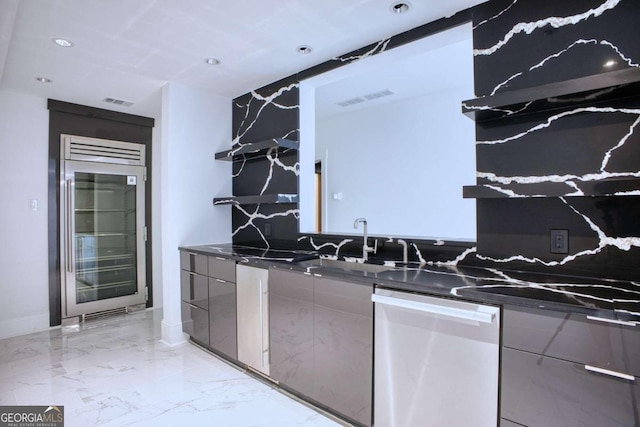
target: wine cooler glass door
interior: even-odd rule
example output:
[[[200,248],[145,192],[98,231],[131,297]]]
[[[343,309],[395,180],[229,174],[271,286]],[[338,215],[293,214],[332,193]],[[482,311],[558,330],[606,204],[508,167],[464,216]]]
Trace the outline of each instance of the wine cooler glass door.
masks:
[[[66,287],[64,285],[66,316],[72,316],[140,304],[146,301],[145,293],[144,196],[144,167],[73,161],[66,160],[65,165],[65,178],[61,195],[63,211],[61,226],[64,230],[62,242]]]

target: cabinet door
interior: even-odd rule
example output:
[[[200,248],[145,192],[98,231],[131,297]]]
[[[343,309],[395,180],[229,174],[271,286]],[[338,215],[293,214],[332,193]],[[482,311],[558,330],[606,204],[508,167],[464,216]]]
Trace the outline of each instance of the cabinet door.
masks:
[[[640,388],[636,381],[625,380],[589,371],[583,365],[503,347],[502,365],[501,417],[529,427],[543,426],[566,427],[607,427],[640,426],[640,421],[638,404],[640,401]]]
[[[237,360],[236,311],[236,287],[235,283],[227,282],[223,280],[214,278],[209,278],[209,345],[215,350]]]
[[[182,313],[182,317],[183,331],[191,336],[191,338],[199,342],[204,345],[209,345],[209,319],[208,310],[203,309],[192,304],[182,301],[181,305]]]
[[[348,417],[365,425],[371,425],[373,358],[373,304],[371,300],[373,286],[329,279],[322,277],[314,277],[314,392],[312,397],[319,402]]]
[[[270,374],[272,378],[302,394],[311,397],[313,389],[313,276],[298,272],[286,271],[279,269],[270,269],[269,274],[269,309],[270,363]]]

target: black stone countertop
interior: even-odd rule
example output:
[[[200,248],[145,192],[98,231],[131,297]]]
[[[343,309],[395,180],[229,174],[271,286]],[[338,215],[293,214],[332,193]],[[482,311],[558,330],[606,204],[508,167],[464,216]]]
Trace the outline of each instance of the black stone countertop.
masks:
[[[184,247],[179,249],[209,255],[216,255],[264,268],[280,268],[304,271],[365,283],[372,283],[379,287],[493,304],[505,304],[587,314],[605,318],[640,322],[640,284],[633,282],[542,274],[472,267],[411,263],[404,265],[389,264],[387,270],[379,272],[362,271],[322,266],[309,266],[307,261],[319,257],[315,252],[292,250],[263,249],[229,244],[212,244]]]

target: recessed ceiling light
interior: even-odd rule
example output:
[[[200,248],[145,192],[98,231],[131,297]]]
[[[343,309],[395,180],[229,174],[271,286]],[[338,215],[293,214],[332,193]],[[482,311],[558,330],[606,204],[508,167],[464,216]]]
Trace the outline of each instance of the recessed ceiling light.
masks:
[[[66,39],[60,38],[55,38],[51,40],[57,45],[61,47],[71,47],[75,44],[71,41]]]
[[[206,64],[211,65],[219,65],[221,61],[215,58],[206,58],[205,61]]]
[[[51,83],[52,81],[53,80],[43,77],[36,77],[35,79],[40,82],[43,83]]]
[[[603,66],[606,67],[612,67],[618,63],[614,60],[607,60],[609,61],[605,62]]]
[[[312,52],[312,47],[307,45],[301,45],[296,48],[296,51],[301,54],[308,54]]]
[[[406,12],[410,10],[411,4],[407,2],[397,2],[399,3],[394,3],[390,8],[391,11],[395,14],[401,14]]]

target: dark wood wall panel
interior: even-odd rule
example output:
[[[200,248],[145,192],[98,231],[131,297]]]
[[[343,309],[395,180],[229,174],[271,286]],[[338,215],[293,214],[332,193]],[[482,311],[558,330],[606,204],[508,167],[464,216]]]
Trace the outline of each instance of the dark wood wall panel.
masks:
[[[59,214],[60,192],[59,182],[60,172],[60,135],[65,134],[138,143],[145,144],[148,179],[145,186],[146,224],[151,231],[151,183],[152,129],[154,125],[154,119],[53,100],[48,100],[49,116],[48,225],[49,281],[49,298],[50,326],[61,325],[61,309],[60,240]],[[148,308],[153,305],[152,278],[152,236],[149,232],[146,247],[146,272],[149,298],[147,304]]]

